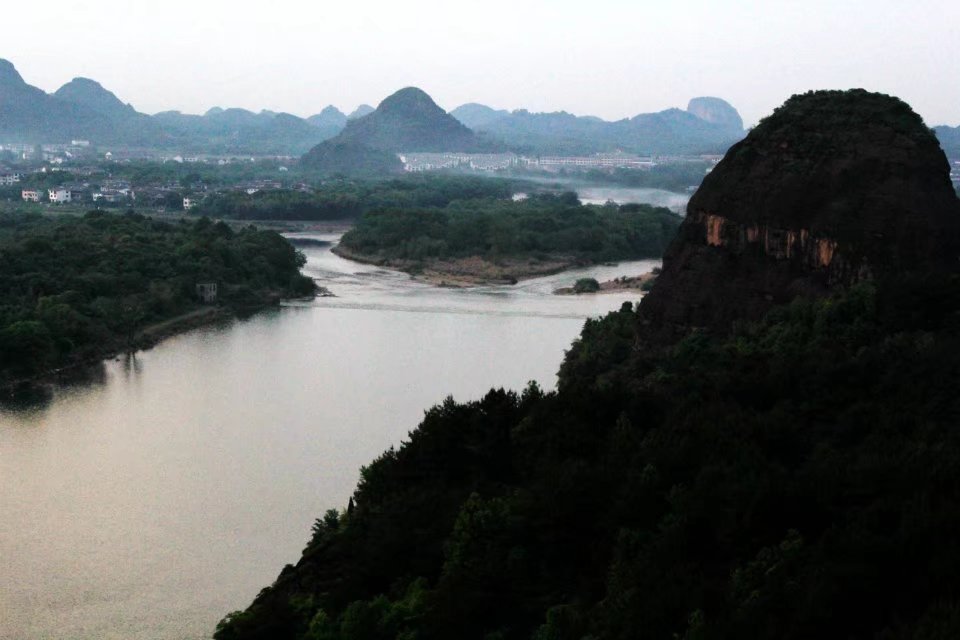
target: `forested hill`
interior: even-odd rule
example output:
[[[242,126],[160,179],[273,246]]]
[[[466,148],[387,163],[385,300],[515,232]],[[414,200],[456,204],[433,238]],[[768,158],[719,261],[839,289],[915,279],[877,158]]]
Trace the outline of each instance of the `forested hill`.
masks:
[[[376,110],[364,116],[350,119],[343,130],[335,137],[320,143],[303,156],[301,164],[321,173],[374,174],[397,173],[402,171],[402,164],[395,155],[400,152],[474,152],[492,149],[477,139],[473,132],[438,106],[426,93],[414,86],[400,90],[383,100]]]
[[[313,281],[299,273],[304,257],[278,234],[249,227],[235,232],[223,223],[202,218],[194,222],[165,223],[134,214],[116,215],[92,212],[83,217],[12,214],[0,219],[0,383],[91,359],[138,345],[144,330],[201,309],[195,286],[202,281],[218,283],[218,303],[223,310],[256,308],[285,297],[309,295],[314,289]]]
[[[887,217],[877,227],[851,215],[873,208],[832,209],[833,202],[858,199],[899,176],[873,171],[873,156],[830,164],[845,149],[830,140],[870,139],[880,153],[887,144],[907,175],[937,154],[924,141],[929,132],[906,105],[884,96],[835,92],[796,98],[725,160],[730,174],[755,166],[750,183],[735,186],[718,177],[703,186],[700,202],[731,203],[722,217],[746,225],[695,221],[683,227],[654,288],[667,312],[651,315],[647,300],[588,323],[562,365],[558,390],[492,391],[482,400],[460,405],[451,399],[433,408],[399,449],[390,449],[364,469],[350,504],[317,520],[312,539],[296,566],[287,566],[247,611],[229,615],[216,630],[219,640],[262,638],[357,639],[671,639],[960,638],[960,433],[960,284],[953,247],[944,242],[942,256],[892,270],[832,271],[824,253],[803,250],[818,222],[842,223],[832,238],[842,267],[874,254],[878,232],[908,253],[952,213],[908,209],[915,221],[933,217],[912,230]],[[727,322],[696,331],[696,298],[679,294],[667,305],[669,273],[685,264],[703,276],[711,265],[763,285],[766,272],[793,274],[773,299],[726,316]],[[791,220],[809,234],[754,233],[733,200],[712,199],[731,189],[773,202],[796,189],[824,190]],[[668,320],[681,329],[686,314],[695,321],[656,344],[650,342],[651,324]],[[928,188],[936,200],[950,189],[944,161]],[[819,171],[833,166],[849,170],[825,184]],[[723,310],[723,291],[710,303]]]

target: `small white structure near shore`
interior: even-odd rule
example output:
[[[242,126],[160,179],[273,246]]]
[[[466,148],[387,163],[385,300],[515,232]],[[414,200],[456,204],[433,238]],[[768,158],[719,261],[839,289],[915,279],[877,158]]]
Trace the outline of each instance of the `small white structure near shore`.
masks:
[[[72,194],[70,190],[60,188],[47,190],[50,203],[58,204],[69,203],[72,201]]]

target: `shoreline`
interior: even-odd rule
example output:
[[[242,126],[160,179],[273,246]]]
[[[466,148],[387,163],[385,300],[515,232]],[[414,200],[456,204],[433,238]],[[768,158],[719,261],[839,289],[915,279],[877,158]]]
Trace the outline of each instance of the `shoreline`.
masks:
[[[63,382],[65,377],[90,369],[123,355],[150,350],[165,340],[195,330],[231,320],[251,316],[271,308],[278,307],[282,299],[278,297],[271,297],[270,301],[243,309],[237,309],[224,306],[212,306],[200,307],[179,315],[147,326],[139,330],[131,342],[123,345],[116,343],[104,346],[95,352],[76,361],[30,376],[0,381],[0,400],[9,400],[18,392],[40,388],[48,388]]]
[[[645,293],[646,289],[644,287],[651,283],[656,279],[658,274],[653,271],[637,276],[624,276],[599,283],[599,289],[592,291],[576,291],[576,287],[572,286],[559,288],[553,291],[553,295],[592,295],[636,290]]]
[[[331,248],[331,252],[340,257],[351,261],[394,269],[408,274],[414,280],[440,287],[455,288],[466,288],[475,286],[512,285],[524,280],[556,274],[578,266],[586,266],[583,262],[571,258],[555,257],[549,260],[541,261],[516,259],[493,262],[478,256],[446,260],[436,260],[426,263],[407,260],[392,260],[355,252],[338,244]]]

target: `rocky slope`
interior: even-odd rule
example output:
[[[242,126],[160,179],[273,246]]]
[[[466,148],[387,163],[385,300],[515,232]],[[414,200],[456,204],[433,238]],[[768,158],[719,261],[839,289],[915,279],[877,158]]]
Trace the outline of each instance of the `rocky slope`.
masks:
[[[698,97],[690,100],[687,107],[688,112],[705,121],[740,134],[744,128],[742,118],[734,107],[724,100],[714,97]]]
[[[936,138],[909,106],[893,97],[856,90],[847,92],[825,91],[795,96],[758,125],[745,140],[733,146],[720,164],[708,175],[688,206],[688,216],[664,258],[663,272],[657,286],[642,304],[642,318],[661,339],[695,329],[726,330],[736,320],[756,320],[772,307],[800,295],[825,295],[835,288],[892,273],[956,267],[960,237],[960,204],[950,184],[948,165]]]

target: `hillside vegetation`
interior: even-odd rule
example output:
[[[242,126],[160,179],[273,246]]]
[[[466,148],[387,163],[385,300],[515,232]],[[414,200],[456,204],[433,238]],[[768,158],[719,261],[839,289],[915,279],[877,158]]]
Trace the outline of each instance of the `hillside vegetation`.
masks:
[[[219,627],[216,638],[392,639],[398,638],[609,639],[656,638],[947,638],[960,633],[960,544],[952,533],[960,523],[960,437],[957,432],[960,337],[960,283],[951,279],[862,286],[835,300],[797,302],[727,340],[690,337],[662,355],[650,356],[632,350],[637,316],[631,307],[589,323],[563,365],[559,392],[546,393],[533,386],[520,394],[495,389],[480,401],[462,404],[450,400],[430,410],[406,443],[365,467],[350,509],[321,518],[295,572],[288,568],[248,611],[232,615]]]
[[[205,198],[195,212],[212,217],[257,220],[339,220],[359,217],[363,212],[391,208],[424,208],[445,207],[456,201],[485,198],[506,199],[523,186],[523,182],[500,179],[447,175],[409,176],[386,180],[326,180],[313,192],[301,192],[288,189],[259,191],[253,194],[237,191],[214,194]]]

